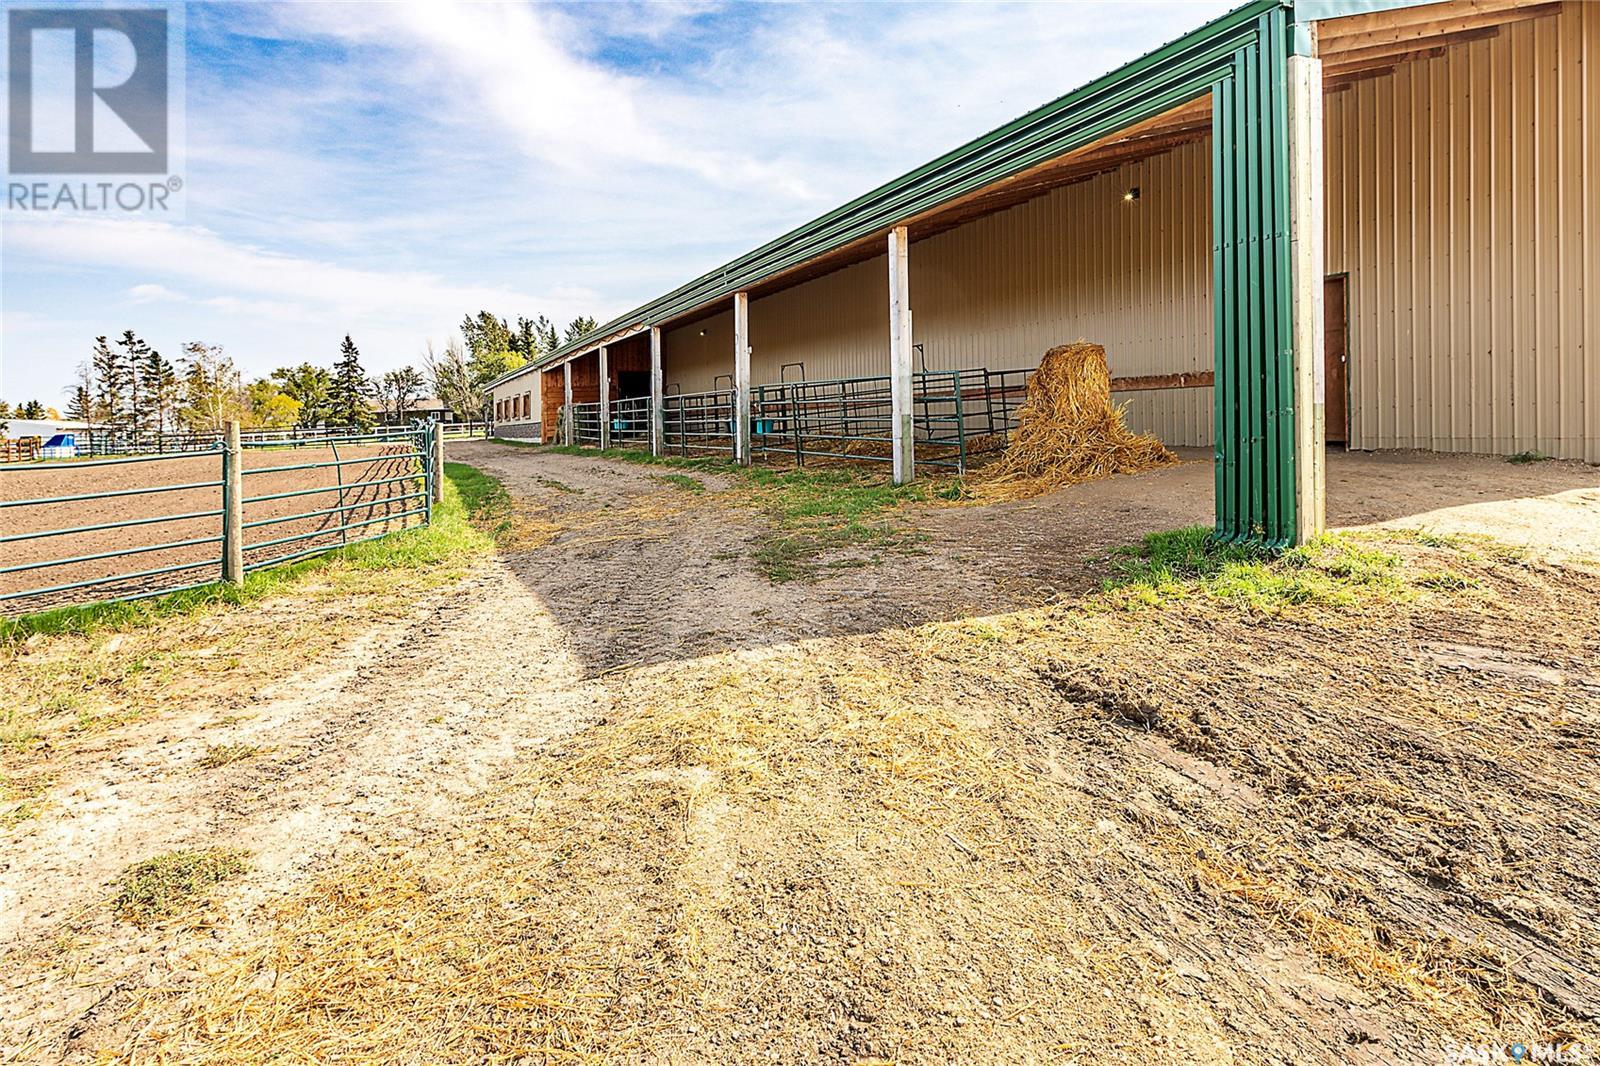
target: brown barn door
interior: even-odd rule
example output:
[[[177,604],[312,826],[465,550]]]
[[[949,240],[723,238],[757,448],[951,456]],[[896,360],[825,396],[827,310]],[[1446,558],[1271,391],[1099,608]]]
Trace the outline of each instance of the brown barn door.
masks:
[[[1325,419],[1327,443],[1347,445],[1349,438],[1349,419],[1347,361],[1348,317],[1347,310],[1348,276],[1341,275],[1325,279],[1324,307],[1325,311]]]

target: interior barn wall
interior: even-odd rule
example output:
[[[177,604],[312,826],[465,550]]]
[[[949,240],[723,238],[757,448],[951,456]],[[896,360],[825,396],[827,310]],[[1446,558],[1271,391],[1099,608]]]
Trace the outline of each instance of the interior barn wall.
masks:
[[[1526,450],[1600,462],[1600,343],[1593,306],[1600,259],[1600,9],[1572,2],[1558,16],[1513,24],[1491,39],[1461,45],[1327,97],[1328,273],[1349,272],[1351,445],[1360,448],[1412,448],[1509,454]]]
[[[688,325],[664,331],[662,344],[663,386],[668,392],[694,393],[713,390],[717,375],[731,375],[733,368],[733,333],[732,308]],[[753,380],[759,384],[768,381],[767,377],[756,375]]]
[[[1106,345],[1113,374],[1124,376],[1210,369],[1211,364],[1209,196],[1209,145],[1200,142],[1135,164],[913,244],[910,269],[915,341],[923,345],[929,369],[955,369],[985,365],[998,370],[1036,366],[1045,349],[1083,337]],[[803,361],[808,380],[886,374],[888,341],[886,258],[881,256],[757,300],[751,304],[752,381],[777,382],[783,364]],[[731,311],[664,333],[664,380],[688,393],[712,388],[714,375],[730,373],[732,361]],[[1129,405],[1130,423],[1175,444],[1209,444],[1211,392],[1201,389],[1119,394]],[[1137,203],[1123,203],[1122,194],[1134,184],[1142,190]]]

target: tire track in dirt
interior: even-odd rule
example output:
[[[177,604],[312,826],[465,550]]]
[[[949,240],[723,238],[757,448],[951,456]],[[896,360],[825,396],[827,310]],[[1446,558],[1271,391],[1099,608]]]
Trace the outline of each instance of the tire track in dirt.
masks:
[[[410,618],[366,631],[329,662],[315,663],[261,694],[255,708],[197,706],[190,714],[135,727],[116,756],[61,776],[74,784],[56,795],[31,831],[9,842],[0,857],[0,958],[9,974],[0,990],[0,1048],[13,1052],[49,1034],[30,1054],[71,1052],[85,1014],[100,1016],[172,964],[158,936],[118,919],[104,905],[111,881],[130,864],[171,850],[247,845],[253,869],[226,898],[234,919],[370,839],[405,840],[446,827],[454,799],[488,786],[522,751],[569,732],[607,709],[604,687],[585,680],[563,633],[537,599],[497,561],[445,592],[433,595]],[[98,975],[94,987],[76,985],[63,971],[26,965],[31,954],[64,934],[92,945],[73,964]],[[262,754],[207,771],[198,765],[209,744],[261,744]],[[217,713],[230,710],[242,720],[217,728]]]

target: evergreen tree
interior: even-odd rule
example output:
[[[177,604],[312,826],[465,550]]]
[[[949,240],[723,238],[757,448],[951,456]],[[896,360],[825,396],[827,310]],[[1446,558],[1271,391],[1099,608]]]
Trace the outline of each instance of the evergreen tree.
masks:
[[[597,328],[598,324],[594,318],[589,316],[579,316],[571,321],[566,329],[563,342],[568,343],[575,341],[592,332]]]
[[[67,409],[67,417],[75,421],[88,422],[92,421],[93,407],[93,400],[91,392],[87,386],[77,385],[70,390],[70,397]]]
[[[94,396],[95,386],[92,366],[88,361],[79,363],[75,371],[75,382],[69,389],[68,417],[90,424],[94,421]]]
[[[475,358],[484,359],[509,351],[514,351],[512,334],[505,320],[484,309],[475,316],[468,316],[463,319],[461,330],[469,352]]]
[[[145,344],[139,365],[139,378],[145,406],[148,430],[157,433],[167,432],[174,426],[179,397],[179,384],[175,367],[156,350]]]
[[[96,338],[91,358],[94,394],[93,422],[101,423],[112,428],[125,428],[127,424],[128,388],[123,361],[118,353],[112,350],[104,335]]]
[[[140,373],[142,361],[149,347],[136,336],[132,330],[125,330],[117,342],[117,357],[121,365],[121,374],[127,389],[126,423],[129,430],[137,437],[146,433],[148,429],[148,404],[141,388]]]
[[[374,414],[366,400],[372,389],[360,364],[359,351],[348,333],[340,347],[340,357],[334,367],[330,392],[331,421],[342,427],[369,429],[374,423]]]
[[[40,401],[32,400],[21,404],[17,409],[16,413],[18,418],[28,420],[38,420],[46,418],[46,409]]]
[[[542,314],[532,323],[539,354],[547,354],[556,350],[562,344],[556,325],[546,316]]]

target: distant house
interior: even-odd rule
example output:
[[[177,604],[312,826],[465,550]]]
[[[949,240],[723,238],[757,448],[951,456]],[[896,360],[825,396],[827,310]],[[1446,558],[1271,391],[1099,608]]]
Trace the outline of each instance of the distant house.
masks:
[[[408,406],[406,420],[437,420],[445,422],[458,421],[445,403],[437,397],[426,396],[418,398]],[[372,399],[368,404],[381,420],[385,415],[384,404]]]

